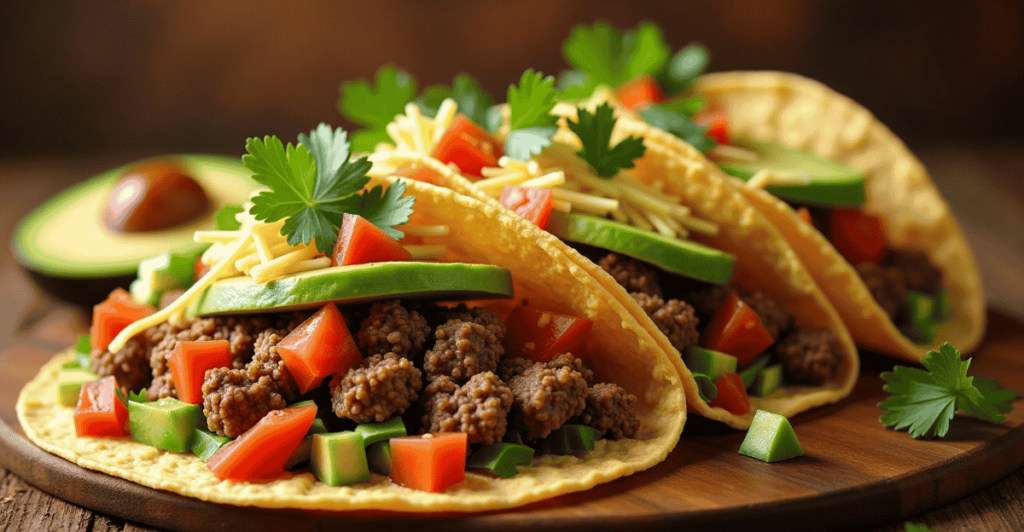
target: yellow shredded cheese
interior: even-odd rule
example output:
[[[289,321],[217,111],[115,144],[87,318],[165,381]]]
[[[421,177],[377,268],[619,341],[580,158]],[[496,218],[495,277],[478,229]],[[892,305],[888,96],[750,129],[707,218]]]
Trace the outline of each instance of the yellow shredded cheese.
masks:
[[[447,246],[441,245],[404,245],[403,248],[410,252],[412,256],[409,260],[423,260],[429,258],[439,257],[447,252]]]

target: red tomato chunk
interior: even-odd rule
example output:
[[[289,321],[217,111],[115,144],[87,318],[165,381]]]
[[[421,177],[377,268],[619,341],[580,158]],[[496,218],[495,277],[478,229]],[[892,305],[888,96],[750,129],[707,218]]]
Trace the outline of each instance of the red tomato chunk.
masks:
[[[467,435],[463,433],[447,433],[445,434],[429,434],[422,436],[400,437],[390,439],[392,459],[390,479],[397,484],[421,491],[439,492],[460,481],[464,478],[467,449]]]
[[[74,414],[74,421],[77,437],[117,437],[130,435],[128,412],[127,407],[119,395],[115,376],[107,376],[82,385],[79,401]]]

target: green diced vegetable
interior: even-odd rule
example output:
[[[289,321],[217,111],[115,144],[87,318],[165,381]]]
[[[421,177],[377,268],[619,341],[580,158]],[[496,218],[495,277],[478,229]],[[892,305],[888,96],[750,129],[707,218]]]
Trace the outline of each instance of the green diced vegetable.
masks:
[[[953,307],[950,292],[946,289],[942,289],[935,295],[935,304],[934,321],[937,323],[943,323],[951,319],[953,314]]]
[[[201,406],[186,403],[174,398],[163,398],[158,401],[145,403],[129,400],[129,421],[133,439],[151,446],[177,452],[185,452],[191,449],[191,440],[196,429],[205,425],[206,421]]]
[[[205,463],[220,447],[229,442],[231,438],[214,434],[206,430],[197,428],[192,435],[191,451]]]
[[[518,474],[517,466],[530,464],[534,455],[534,450],[524,445],[505,443],[495,443],[481,448],[471,454],[467,459],[466,469],[486,469],[503,478],[509,478]]]
[[[762,355],[755,358],[742,369],[739,373],[743,381],[745,387],[749,390],[759,372],[768,364],[770,357],[767,355]]]
[[[716,381],[723,373],[735,373],[737,368],[737,357],[721,352],[692,345],[687,347],[683,355],[683,361],[687,368],[693,373],[699,373],[707,376],[712,381]]]
[[[195,259],[203,252],[203,247],[197,247],[185,253],[169,252],[143,260],[139,265],[137,279],[131,283],[130,290],[133,300],[153,306],[159,305],[160,297],[168,290],[176,288],[187,288],[193,281]]]
[[[58,401],[63,406],[75,406],[77,405],[82,385],[97,379],[99,377],[87,368],[75,367],[64,369],[63,366],[58,376]]]
[[[375,473],[389,476],[392,460],[391,450],[389,441],[380,441],[366,446],[366,454],[369,470]]]
[[[80,335],[76,342],[74,356],[80,367],[88,369],[91,364],[90,351],[91,353],[91,339],[89,335]]]
[[[298,445],[284,465],[284,469],[291,469],[300,464],[311,461],[313,434],[306,433],[308,434],[300,441]]]
[[[774,462],[793,458],[804,454],[793,429],[787,418],[778,414],[758,410],[755,414],[746,436],[739,449],[739,453],[767,462]]]
[[[507,430],[503,437],[503,441],[507,443],[512,443],[516,444],[525,445],[525,443],[521,433],[517,430]]]
[[[936,307],[936,301],[934,297],[925,293],[908,291],[904,305],[909,309],[908,316],[910,321],[901,326],[902,333],[917,344],[928,344],[934,339],[937,327],[935,319]]]
[[[783,381],[782,377],[783,373],[781,363],[763,368],[758,372],[749,390],[750,395],[756,397],[764,397],[774,392],[782,387]]]
[[[307,433],[307,435],[311,435],[315,434],[326,433],[327,429],[325,423],[322,418],[318,417],[314,419],[314,421]]]
[[[62,371],[66,370],[83,369],[80,363],[76,358],[75,360],[69,361],[62,364],[60,368]]]
[[[368,423],[358,425],[354,430],[362,436],[367,447],[375,443],[388,440],[393,437],[408,435],[403,420],[398,415],[388,420],[381,423]]]
[[[567,455],[579,452],[590,451],[594,450],[594,442],[602,436],[601,432],[594,428],[583,425],[566,424],[553,431],[539,442],[536,448],[537,455],[548,454]]]
[[[352,431],[345,431],[328,434],[317,434],[312,437],[312,445],[310,469],[323,483],[332,486],[361,482],[369,480],[369,468],[363,438],[360,433]]]
[[[718,392],[714,382],[711,378],[704,374],[700,373],[693,373],[693,376],[697,385],[699,396],[706,402],[710,402],[716,398]]]
[[[234,204],[226,204],[215,214],[215,229],[225,231],[234,231],[241,228],[241,223],[236,219],[236,215],[244,212],[244,208],[240,205]]]

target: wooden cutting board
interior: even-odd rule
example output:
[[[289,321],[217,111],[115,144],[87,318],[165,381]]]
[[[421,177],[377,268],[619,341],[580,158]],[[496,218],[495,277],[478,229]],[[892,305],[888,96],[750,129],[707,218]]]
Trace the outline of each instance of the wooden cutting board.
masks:
[[[594,488],[509,511],[480,514],[416,515],[372,512],[324,513],[275,511],[210,504],[151,489],[85,469],[41,451],[23,437],[13,411],[18,391],[43,363],[65,346],[28,338],[0,355],[0,464],[43,490],[82,506],[159,527],[180,530],[285,529],[294,531],[319,530],[353,525],[395,530],[607,530],[706,528],[720,530],[816,530],[861,527],[900,520],[961,497],[995,481],[1024,465],[1024,400],[1017,400],[1006,422],[998,426],[960,415],[952,422],[948,436],[941,440],[913,440],[907,433],[889,430],[880,425],[878,403],[887,397],[878,373],[892,368],[894,360],[863,353],[863,371],[853,395],[840,403],[803,414],[791,420],[807,455],[785,462],[768,464],[736,454],[744,435],[691,415],[679,445],[663,463],[650,470]],[[991,377],[1017,392],[1024,392],[1024,325],[1004,315],[990,312],[987,337],[975,354],[970,373]]]

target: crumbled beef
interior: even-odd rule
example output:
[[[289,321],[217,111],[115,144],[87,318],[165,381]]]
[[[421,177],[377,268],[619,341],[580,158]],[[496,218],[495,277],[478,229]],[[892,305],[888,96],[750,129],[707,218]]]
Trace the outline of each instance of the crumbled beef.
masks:
[[[287,335],[282,330],[274,329],[266,329],[257,336],[255,343],[255,352],[252,359],[245,367],[246,376],[253,382],[259,382],[261,378],[265,376],[270,377],[277,386],[281,395],[290,403],[294,401],[299,394],[298,386],[278,353],[276,345]]]
[[[595,384],[593,371],[585,365],[583,359],[574,356],[570,353],[563,353],[554,357],[546,363],[548,368],[557,369],[564,366],[579,372],[589,387]]]
[[[872,262],[863,262],[855,266],[856,271],[861,277],[872,296],[888,315],[891,319],[895,320],[906,296],[906,281],[899,268],[884,267]]]
[[[444,309],[441,314],[442,318],[439,323],[443,323],[453,319],[461,321],[476,323],[483,326],[495,335],[499,343],[503,342],[506,334],[506,327],[499,314],[493,311],[481,308],[471,308],[461,303],[457,306],[449,309]]]
[[[535,363],[528,359],[517,356],[514,357],[501,358],[496,372],[503,382],[510,382],[513,377],[521,374]]]
[[[895,249],[889,251],[882,261],[882,265],[889,268],[896,268],[902,273],[907,289],[932,294],[937,292],[942,288],[943,280],[943,272],[933,264],[927,254],[923,251],[903,249]]]
[[[357,335],[358,345],[364,356],[393,352],[398,355],[410,358],[420,354],[431,330],[426,320],[419,312],[409,311],[396,300],[373,303],[369,316],[363,320]]]
[[[223,436],[237,437],[253,426],[270,411],[285,408],[286,401],[279,392],[279,388],[269,376],[262,376],[256,381],[250,380],[245,370],[224,367],[207,370],[202,390],[204,401],[203,409],[209,430]]]
[[[604,434],[610,435],[614,439],[633,438],[640,427],[635,411],[637,398],[617,385],[609,383],[599,383],[588,388],[585,408],[579,418],[583,424],[599,430]]]
[[[524,434],[528,440],[547,436],[553,430],[559,427],[567,420],[582,413],[585,407],[588,387],[584,377],[570,366],[564,366],[554,369],[543,363],[535,363],[521,373],[511,378],[508,384],[514,395],[513,405],[509,415],[509,423]]]
[[[681,351],[687,346],[696,344],[699,338],[699,334],[697,330],[698,320],[693,307],[682,301],[675,299],[665,301],[660,297],[632,291],[631,295],[652,320],[661,332],[667,336],[670,342],[677,350]]]
[[[513,391],[492,372],[475,373],[464,385],[460,386],[443,376],[432,381],[427,387],[424,394],[427,412],[423,419],[425,432],[438,433],[448,433],[459,432],[466,433],[468,444],[489,444],[499,442],[506,431],[508,414],[513,401]]]
[[[183,294],[184,294],[186,290],[182,288],[177,288],[168,290],[161,295],[159,302],[158,308],[163,309],[169,306]]]
[[[478,373],[495,371],[500,358],[504,353],[504,348],[493,330],[477,323],[452,319],[437,328],[434,335],[436,339],[434,347],[427,351],[424,358],[424,373],[429,381],[444,375],[459,384],[465,383],[469,378]]]
[[[792,321],[792,316],[788,310],[781,302],[760,291],[742,293],[741,300],[751,307],[761,320],[766,329],[773,338],[778,339],[781,333],[785,332],[791,327]]]
[[[820,385],[835,377],[841,362],[841,345],[833,333],[828,329],[798,328],[777,343],[776,352],[784,366],[786,382]]]
[[[623,286],[628,292],[640,292],[651,296],[662,297],[662,292],[655,270],[640,261],[613,253],[609,253],[597,261],[599,265],[613,277],[619,285]]]
[[[395,414],[404,412],[417,397],[422,385],[422,374],[409,359],[390,353],[382,355],[378,354],[366,358],[358,367],[350,369],[345,375],[337,374],[330,382],[333,410],[338,417],[352,419],[358,423],[381,422]]]
[[[684,298],[694,309],[696,316],[703,321],[708,322],[722,306],[731,292],[730,288],[718,285],[711,285],[701,289],[687,294]]]
[[[91,354],[90,369],[100,376],[114,375],[122,392],[125,396],[130,391],[142,390],[150,385],[152,377],[150,365],[150,353],[154,345],[158,344],[165,335],[176,333],[180,329],[169,323],[164,323],[149,328],[129,339],[122,348],[115,353],[105,350],[94,350]]]

